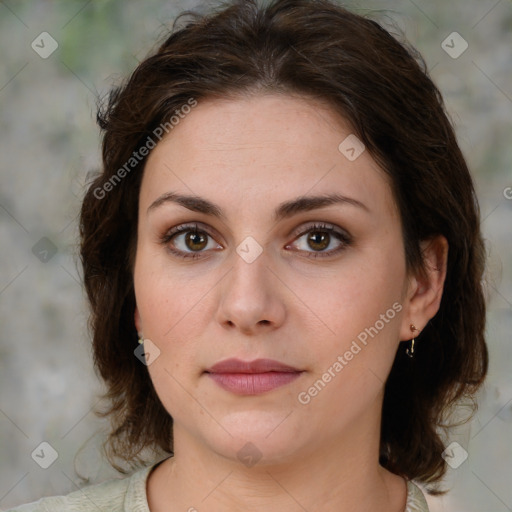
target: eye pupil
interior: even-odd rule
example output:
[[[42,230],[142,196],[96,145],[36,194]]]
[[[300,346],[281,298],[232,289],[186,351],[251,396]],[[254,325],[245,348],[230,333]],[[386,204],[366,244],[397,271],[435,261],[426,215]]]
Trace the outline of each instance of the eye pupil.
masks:
[[[194,250],[200,250],[204,248],[207,244],[207,238],[203,235],[202,235],[197,231],[191,231],[186,234],[186,244],[189,249]],[[189,244],[190,241],[192,245]],[[194,244],[196,247],[193,247]]]
[[[310,244],[311,248],[318,250],[322,250],[329,246],[330,236],[327,232],[315,231],[311,232],[308,238],[308,242],[312,242],[313,245]],[[315,247],[316,244],[319,244],[320,246]]]

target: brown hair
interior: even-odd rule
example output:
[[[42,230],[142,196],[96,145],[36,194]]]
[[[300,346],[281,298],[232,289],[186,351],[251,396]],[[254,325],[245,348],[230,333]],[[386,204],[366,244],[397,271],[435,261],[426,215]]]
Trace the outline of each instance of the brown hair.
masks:
[[[259,7],[256,0],[233,1],[206,15],[187,12],[178,17],[172,32],[156,52],[141,62],[126,82],[112,91],[97,117],[103,132],[103,170],[89,186],[82,205],[80,228],[85,287],[90,301],[95,367],[108,386],[109,411],[113,427],[109,439],[110,455],[137,464],[142,450],[148,448],[173,453],[172,419],[159,401],[147,370],[133,354],[138,342],[133,318],[135,303],[132,271],[136,240],[139,189],[146,157],[126,168],[126,164],[162,123],[166,123],[189,99],[226,98],[259,93],[299,94],[326,102],[344,117],[391,180],[393,193],[401,215],[407,268],[411,272],[424,272],[420,242],[441,233],[449,242],[447,273],[440,309],[417,338],[415,359],[406,358],[401,344],[385,387],[381,433],[381,464],[392,472],[423,483],[437,483],[446,471],[440,432],[449,411],[463,398],[471,398],[487,374],[488,356],[484,337],[485,307],[482,285],[485,255],[479,224],[479,211],[472,180],[445,110],[440,92],[429,77],[422,57],[405,42],[400,42],[375,21],[344,9],[331,0],[276,0]],[[176,23],[185,15],[192,16],[187,25],[177,30]]]

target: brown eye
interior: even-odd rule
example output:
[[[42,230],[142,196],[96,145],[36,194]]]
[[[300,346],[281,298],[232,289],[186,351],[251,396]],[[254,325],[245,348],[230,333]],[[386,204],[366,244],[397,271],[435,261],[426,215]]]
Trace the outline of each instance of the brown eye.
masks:
[[[305,230],[301,231],[293,243],[288,245],[287,248],[297,247],[298,252],[302,252],[307,257],[313,257],[311,258],[334,256],[348,247],[352,242],[351,236],[343,230],[339,230],[330,225],[322,224],[316,224]],[[329,250],[325,250],[333,245],[335,246]]]
[[[205,248],[207,244],[208,240],[208,236],[198,231],[192,231],[186,233],[185,238],[185,244],[190,250],[195,251],[199,251]]]
[[[319,231],[311,231],[308,235],[308,244],[312,249],[321,251],[328,247],[330,242],[331,236],[330,234],[325,232]]]
[[[167,249],[170,253],[183,259],[203,257],[211,249],[221,249],[222,245],[216,244],[212,236],[205,230],[200,229],[196,223],[191,225],[181,225],[174,228],[161,237],[161,242]]]

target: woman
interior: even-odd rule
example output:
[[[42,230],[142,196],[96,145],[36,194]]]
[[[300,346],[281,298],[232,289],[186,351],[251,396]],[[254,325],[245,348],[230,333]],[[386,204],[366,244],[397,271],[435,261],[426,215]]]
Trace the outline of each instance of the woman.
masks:
[[[438,92],[420,56],[373,21],[345,10],[332,1],[276,0],[263,7],[248,0],[233,2],[171,34],[155,54],[143,61],[124,85],[114,91],[98,117],[103,132],[103,171],[88,188],[81,212],[81,252],[86,290],[90,301],[95,365],[107,385],[113,429],[109,439],[109,459],[128,462],[136,471],[129,477],[86,488],[64,497],[47,498],[15,510],[208,511],[232,510],[429,511],[419,483],[435,494],[447,467],[439,429],[459,399],[473,396],[487,372],[487,351],[484,338],[485,310],[481,282],[485,260],[473,183]]]

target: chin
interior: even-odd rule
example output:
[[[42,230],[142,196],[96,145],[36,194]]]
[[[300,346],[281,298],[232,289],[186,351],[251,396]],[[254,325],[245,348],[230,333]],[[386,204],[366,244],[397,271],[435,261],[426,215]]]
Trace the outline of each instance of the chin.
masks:
[[[210,445],[212,451],[225,458],[233,461],[237,461],[249,468],[257,464],[259,466],[281,464],[294,457],[308,444],[308,440],[301,437],[296,426],[292,424],[293,420],[291,415],[287,418],[288,412],[275,413],[249,411],[242,413],[234,413],[222,418],[221,424],[232,436],[224,432],[213,438],[206,437],[205,442]]]

